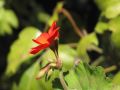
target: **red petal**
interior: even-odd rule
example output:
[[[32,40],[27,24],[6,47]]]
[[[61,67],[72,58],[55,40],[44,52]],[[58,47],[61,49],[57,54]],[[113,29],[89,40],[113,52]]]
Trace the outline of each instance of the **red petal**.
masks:
[[[41,44],[41,43],[34,39],[32,39],[35,43],[40,44]]]
[[[56,22],[54,21],[48,32],[50,35],[52,33],[57,26],[56,27]]]
[[[54,39],[59,37],[59,31],[58,31],[60,27],[59,27],[55,29],[50,36],[48,40],[49,42],[50,40],[50,42],[54,40]]]
[[[49,38],[49,34],[47,33],[42,33],[38,38],[33,41],[39,44],[44,44],[48,43],[47,39]]]
[[[44,49],[50,46],[48,45],[50,44],[43,44],[36,47],[33,47],[30,52],[31,54],[35,54]]]

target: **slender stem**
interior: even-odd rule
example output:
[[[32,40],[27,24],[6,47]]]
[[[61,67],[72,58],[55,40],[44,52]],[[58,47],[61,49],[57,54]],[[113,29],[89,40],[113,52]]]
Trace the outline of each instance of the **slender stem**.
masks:
[[[72,25],[75,31],[78,36],[83,37],[84,35],[77,25],[76,24],[74,20],[71,15],[66,9],[62,8],[61,13],[63,13],[68,19]]]
[[[86,49],[90,51],[93,50],[101,54],[103,53],[103,50],[95,45],[93,44],[89,45],[89,48]]]
[[[64,90],[68,90],[68,88],[65,82],[64,77],[62,72],[61,71],[59,77],[62,87],[63,85]]]
[[[54,48],[50,50],[53,50],[54,53],[56,58],[56,68],[60,69],[62,65],[62,62],[59,57],[58,50]]]
[[[57,61],[59,57],[58,55],[58,52],[55,48],[54,52],[56,59]]]
[[[106,73],[113,71],[117,69],[117,66],[116,65],[112,65],[112,66],[105,68],[104,71]]]
[[[66,44],[73,48],[76,48],[77,47],[77,43],[70,43]]]
[[[49,28],[48,24],[46,24],[43,30],[43,32],[47,32],[48,28]]]
[[[106,59],[102,56],[98,58],[90,65],[94,66],[97,66],[105,60]]]
[[[83,32],[83,34],[86,36],[88,34],[86,29],[84,27]]]

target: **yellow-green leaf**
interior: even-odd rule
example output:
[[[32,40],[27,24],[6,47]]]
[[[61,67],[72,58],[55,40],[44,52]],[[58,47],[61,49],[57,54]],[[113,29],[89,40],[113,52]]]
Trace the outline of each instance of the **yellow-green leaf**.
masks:
[[[30,49],[31,49],[34,44],[32,41],[33,38],[35,38],[35,36],[39,33],[41,32],[37,29],[33,27],[28,27],[24,29],[23,30],[19,35],[18,39],[15,41],[14,42],[11,47],[10,50],[9,54],[8,55],[8,63],[6,72],[7,76],[8,74],[10,75],[14,74],[21,64],[23,62],[29,58],[33,56],[29,54]]]

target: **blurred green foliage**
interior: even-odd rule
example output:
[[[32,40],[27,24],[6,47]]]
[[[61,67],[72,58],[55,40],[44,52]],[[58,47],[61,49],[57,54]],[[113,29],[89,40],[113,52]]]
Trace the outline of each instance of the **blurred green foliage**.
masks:
[[[95,33],[92,33],[88,35],[81,39],[78,44],[77,51],[80,57],[86,61],[88,64],[90,61],[90,59],[87,53],[87,49],[91,47],[91,45],[95,45],[96,46],[100,43],[98,41]]]
[[[29,60],[30,57],[32,57],[29,53],[30,48],[34,45],[31,40],[37,36],[34,36],[41,33],[37,28],[30,26],[32,27],[26,27],[19,35],[18,40],[15,41],[11,47],[10,54],[9,52],[8,59],[8,64],[6,74],[11,75],[15,73],[17,69],[21,64],[22,63],[27,60]]]
[[[114,77],[113,79],[113,83],[116,83],[114,84],[120,85],[120,72],[118,72]]]
[[[15,89],[18,90],[16,89],[21,90],[53,90],[51,84],[52,86],[52,82],[48,81],[48,82],[43,79],[41,79],[41,81],[35,79],[36,75],[39,71],[39,63],[37,62],[27,70],[23,75],[20,81],[20,83],[18,87]],[[46,86],[47,84],[47,88]]]
[[[72,30],[76,29],[77,23],[81,23],[82,19],[75,22],[73,17],[72,19],[72,13],[74,12],[67,13],[71,15],[65,16],[64,15],[61,11],[66,3],[65,1],[59,2],[55,6],[52,14],[50,14],[42,8],[40,10],[40,7],[36,9],[35,10],[35,20],[39,21],[40,25],[46,25],[47,28],[41,28],[45,30],[39,30],[37,26],[38,26],[38,23],[33,23],[36,24],[34,26],[30,26],[30,24],[23,25],[22,29],[19,34],[15,41],[12,44],[9,51],[7,59],[7,67],[5,73],[2,78],[2,81],[10,86],[6,89],[17,90],[63,90],[62,84],[60,82],[60,76],[62,72],[63,74],[63,81],[64,79],[66,86],[67,84],[67,90],[120,90],[120,73],[116,71],[119,70],[120,66],[120,30],[120,0],[94,0],[95,3],[100,10],[100,16],[98,21],[94,29],[91,33],[86,33],[87,31],[81,29],[82,34],[84,33],[83,37],[77,38],[79,39],[76,43],[75,41],[75,46],[72,46],[68,43],[63,44],[59,43],[59,49],[58,49],[60,60],[62,60],[62,68],[59,70],[55,68],[50,70],[52,71],[48,73],[45,74],[40,80],[36,80],[35,78],[39,72],[42,67],[51,62],[55,61],[55,56],[53,52],[49,49],[48,49],[43,52],[33,56],[29,54],[29,49],[37,44],[32,43],[32,39],[38,37],[36,36],[40,35],[41,31],[47,31],[48,27],[52,24],[53,21],[58,21],[58,23],[61,27],[60,33],[64,31],[64,27],[61,26],[69,26],[74,27],[68,32],[64,34],[66,38],[69,32],[74,32]],[[6,8],[4,6],[6,2],[4,0],[0,0],[0,35],[11,34],[12,34],[12,30],[17,29],[19,26],[19,22],[18,17],[14,12],[14,10]],[[90,55],[93,51],[99,55],[93,60]],[[116,72],[112,72],[113,68],[112,69],[106,66],[110,66],[112,65],[116,67],[116,69],[115,67]],[[24,65],[28,68],[23,69],[25,70],[18,71],[20,70],[23,64]],[[32,7],[36,8],[37,4],[33,1],[29,1],[34,3]],[[71,23],[68,25],[63,25],[66,20]],[[73,36],[67,38],[70,43],[70,38],[74,38],[74,34]],[[32,15],[30,17],[33,22],[34,22],[34,19]],[[86,29],[85,25],[84,25],[79,24]],[[27,66],[28,63],[31,63],[28,67]],[[107,73],[107,77],[105,72],[109,72],[111,73]],[[7,83],[10,79],[11,83]],[[63,37],[61,34],[59,38]],[[64,18],[67,17],[67,19]],[[21,23],[24,24],[26,23]],[[28,27],[23,27],[26,26]]]
[[[120,14],[120,1],[118,0],[109,0],[109,3],[108,0],[95,0],[95,1],[100,9],[101,9],[103,14],[108,18],[110,18],[108,19],[114,18]]]
[[[105,56],[105,60],[110,62],[112,64],[116,64],[118,67],[119,69],[120,63],[119,65],[120,51],[120,36],[119,38],[120,27],[119,22],[120,24],[120,10],[119,12],[120,8],[119,9],[120,5],[120,1],[118,0],[108,0],[110,1],[104,0],[95,0],[96,4],[97,4],[101,11],[101,15],[100,15],[98,23],[96,24],[95,31],[96,33],[101,35],[103,37],[101,37],[103,41],[100,41],[100,43],[104,52],[103,51],[104,55],[102,56]],[[112,33],[109,33],[110,32]]]
[[[1,0],[0,3],[0,35],[8,34],[12,34],[12,30],[13,28],[17,28],[18,26],[18,21],[17,17],[13,11],[8,9],[5,9],[4,6],[4,0]]]
[[[80,62],[80,64],[75,68],[73,69],[75,70],[70,70],[69,75],[66,76],[65,79],[68,80],[68,85],[71,89],[84,90],[110,90],[111,86],[110,82],[105,77],[105,75],[102,68],[100,67],[91,67],[86,64],[82,62]]]

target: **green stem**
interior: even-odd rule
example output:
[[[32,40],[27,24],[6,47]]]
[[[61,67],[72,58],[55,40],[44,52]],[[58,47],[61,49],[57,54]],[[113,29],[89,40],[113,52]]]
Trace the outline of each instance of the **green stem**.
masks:
[[[64,77],[62,72],[60,72],[59,78],[62,86],[64,90],[68,90],[68,88],[65,82]]]
[[[76,48],[78,43],[69,43],[66,45],[68,45],[73,48]]]
[[[97,66],[105,60],[106,59],[102,56],[101,56],[90,65],[95,66]]]
[[[95,45],[91,44],[91,46],[90,44],[88,49],[89,51],[93,50],[101,54],[103,53],[103,50]]]

